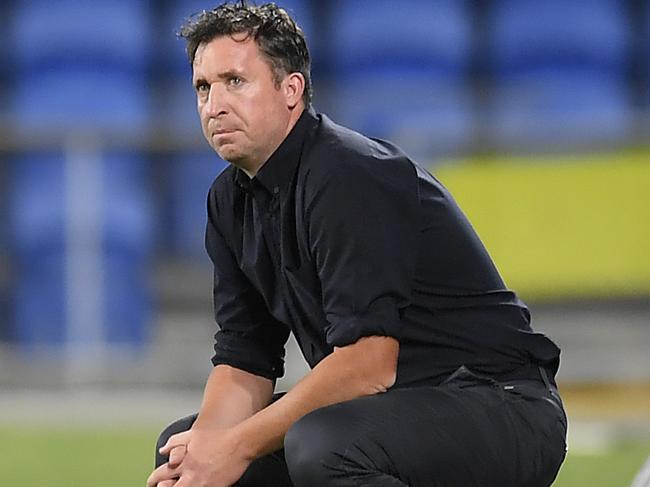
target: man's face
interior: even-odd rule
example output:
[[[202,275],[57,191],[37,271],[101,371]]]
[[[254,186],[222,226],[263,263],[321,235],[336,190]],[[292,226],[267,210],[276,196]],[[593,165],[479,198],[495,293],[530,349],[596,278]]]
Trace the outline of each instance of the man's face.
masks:
[[[260,52],[254,39],[238,40],[225,36],[200,45],[196,52],[193,67],[193,83],[196,91],[198,110],[204,135],[211,147],[224,159],[254,174],[278,147],[289,131],[290,112],[285,87],[286,78],[278,89],[275,83],[270,65]]]

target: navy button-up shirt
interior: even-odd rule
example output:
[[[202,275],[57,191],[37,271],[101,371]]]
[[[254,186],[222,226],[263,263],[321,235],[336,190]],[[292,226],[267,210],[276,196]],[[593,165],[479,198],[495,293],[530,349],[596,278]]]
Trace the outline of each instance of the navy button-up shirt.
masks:
[[[218,175],[209,192],[206,246],[214,266],[214,306],[218,325],[213,364],[227,364],[273,380],[283,375],[284,345],[292,331],[311,368],[335,348],[351,344],[361,337],[375,335],[395,337],[400,343],[396,387],[438,383],[462,364],[478,373],[502,377],[536,376],[538,363],[556,370],[560,350],[545,336],[532,332],[527,308],[504,284],[486,250],[464,215],[443,185],[389,142],[370,139],[306,109],[291,132],[253,179],[232,165]]]

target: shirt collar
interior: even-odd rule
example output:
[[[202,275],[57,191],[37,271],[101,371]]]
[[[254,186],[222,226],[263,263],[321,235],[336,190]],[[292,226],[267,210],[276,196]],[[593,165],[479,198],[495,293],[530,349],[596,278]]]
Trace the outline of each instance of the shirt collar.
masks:
[[[238,167],[235,176],[236,183],[247,192],[254,184],[258,183],[273,195],[279,193],[281,188],[291,180],[300,159],[304,142],[310,129],[314,127],[318,120],[315,112],[311,106],[305,109],[292,129],[280,145],[259,170],[254,178],[250,178]]]

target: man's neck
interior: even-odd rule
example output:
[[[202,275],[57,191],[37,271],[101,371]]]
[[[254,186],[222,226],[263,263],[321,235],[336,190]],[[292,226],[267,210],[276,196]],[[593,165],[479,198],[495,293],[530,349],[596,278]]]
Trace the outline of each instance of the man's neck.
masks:
[[[232,163],[241,169],[248,176],[252,179],[266,163],[284,141],[297,123],[305,109],[304,105],[302,105],[296,107],[291,113],[284,136],[282,138],[264,158],[258,162],[256,161],[249,164],[244,164]]]

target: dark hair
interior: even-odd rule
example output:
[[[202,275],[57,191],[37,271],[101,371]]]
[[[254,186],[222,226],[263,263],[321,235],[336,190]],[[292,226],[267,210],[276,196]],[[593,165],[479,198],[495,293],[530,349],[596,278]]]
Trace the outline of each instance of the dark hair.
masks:
[[[178,35],[187,41],[187,52],[190,64],[193,64],[198,46],[219,37],[245,33],[247,38],[253,38],[264,56],[268,59],[275,81],[278,86],[285,75],[295,72],[301,73],[305,79],[305,88],[303,97],[306,107],[311,103],[312,91],[310,70],[311,60],[304,33],[286,11],[272,2],[258,6],[250,5],[244,0],[236,3],[224,3],[211,10],[205,10],[194,15],[182,26]]]

